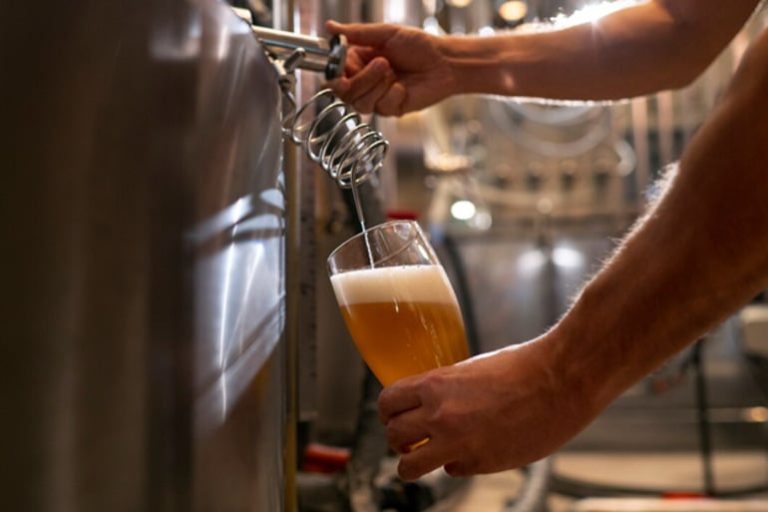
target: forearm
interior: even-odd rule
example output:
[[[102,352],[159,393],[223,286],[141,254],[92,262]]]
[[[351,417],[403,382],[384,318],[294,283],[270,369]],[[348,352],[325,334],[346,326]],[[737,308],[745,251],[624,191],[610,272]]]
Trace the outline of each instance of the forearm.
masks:
[[[449,37],[444,39],[442,49],[456,70],[458,92],[565,99],[590,100],[619,99],[683,86],[705,69],[743,24],[757,4],[756,0],[740,0],[726,9],[712,1],[650,1],[621,9],[592,22],[552,31],[478,38],[470,37]]]
[[[569,384],[583,389],[595,411],[600,410],[625,389],[712,328],[768,285],[768,143],[768,36],[764,34],[759,48],[750,52],[721,104],[691,143],[680,164],[679,171],[658,203],[622,245],[609,263],[585,289],[570,311],[546,338],[553,344],[555,366]]]

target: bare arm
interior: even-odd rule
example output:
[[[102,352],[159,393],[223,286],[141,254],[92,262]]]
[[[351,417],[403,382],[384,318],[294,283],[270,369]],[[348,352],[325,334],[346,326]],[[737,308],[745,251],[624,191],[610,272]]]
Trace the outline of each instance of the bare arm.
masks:
[[[740,0],[729,3],[727,8],[718,0],[652,0],[621,9],[596,20],[559,30],[529,34],[516,34],[484,38],[449,37],[443,40],[441,46],[460,76],[465,77],[461,84],[462,92],[480,92],[516,96],[596,100],[624,98],[684,86],[700,74],[720,52],[749,17],[758,2],[754,0]]]
[[[551,453],[590,422],[615,397],[670,356],[698,338],[768,285],[768,66],[768,32],[764,33],[747,53],[724,98],[686,150],[678,171],[658,203],[630,234],[604,269],[588,284],[565,317],[552,330],[537,340],[401,381],[385,389],[380,398],[381,419],[386,422],[391,446],[402,453],[400,469],[402,476],[410,479],[442,465],[455,476],[516,467]],[[409,444],[429,436],[431,442],[407,454]]]
[[[359,25],[341,25],[330,22],[328,26],[333,33],[345,33],[353,45],[345,77],[332,84],[337,93],[363,112],[376,111],[385,115],[398,115],[423,108],[454,94],[481,93],[561,99],[602,100],[624,98],[685,85],[698,75],[726,45],[754,10],[759,0],[734,0],[724,7],[721,0],[650,0],[609,13],[596,21],[562,29],[526,34],[512,34],[489,37],[433,36],[416,29],[385,24]]]
[[[557,330],[571,337],[604,341],[591,343],[591,353],[575,346],[562,344],[563,356],[605,374],[611,373],[610,366],[623,367],[622,371],[601,382],[592,382],[584,368],[570,370],[587,376],[585,385],[594,395],[600,409],[632,383],[656,367],[672,354],[724,320],[731,313],[768,286],[768,108],[768,32],[764,32],[745,58],[721,103],[684,153],[678,172],[659,203],[626,241],[609,264],[588,286]]]

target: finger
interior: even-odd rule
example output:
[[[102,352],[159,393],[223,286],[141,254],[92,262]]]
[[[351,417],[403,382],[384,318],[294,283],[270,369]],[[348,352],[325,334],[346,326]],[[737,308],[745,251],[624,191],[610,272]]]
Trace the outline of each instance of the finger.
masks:
[[[346,36],[349,43],[358,45],[371,46],[378,46],[382,45],[397,32],[398,28],[396,25],[379,23],[373,24],[342,24],[329,19],[326,23],[326,28],[333,34],[342,34]]]
[[[450,461],[447,451],[444,447],[433,440],[422,447],[410,453],[401,455],[398,467],[398,474],[405,481],[414,480],[427,473],[444,465]]]
[[[329,81],[324,84],[324,87],[329,87],[337,96],[342,97],[346,95],[349,90],[350,86],[350,81],[348,78],[343,77],[333,80]]]
[[[335,79],[328,81],[323,84],[324,87],[330,87],[338,95],[344,94],[349,90],[350,84],[350,78],[358,74],[365,66],[369,62],[378,55],[372,48],[357,47],[350,50],[347,56],[343,75]]]
[[[417,448],[416,445],[429,438],[430,434],[425,425],[423,408],[418,408],[396,416],[389,421],[386,427],[388,443],[391,448],[398,453],[408,453]]]
[[[372,48],[366,47],[354,47],[349,50],[345,63],[345,74],[350,77],[354,76],[364,68],[366,64],[379,55],[379,52]]]
[[[390,86],[394,83],[395,77],[394,73],[390,70],[388,70],[383,80],[375,84],[373,88],[361,96],[352,101],[352,104],[358,112],[365,114],[373,112],[377,101],[385,95]]]
[[[406,91],[404,86],[399,82],[395,82],[381,99],[376,102],[375,111],[384,116],[398,116],[403,114],[403,107],[406,97]]]
[[[353,77],[349,78],[350,82],[349,90],[345,94],[345,99],[351,102],[364,95],[371,90],[378,84],[385,80],[387,76],[391,71],[389,64],[385,58],[377,57],[367,64],[363,70],[358,73]]]
[[[413,384],[409,384],[413,380],[407,379],[392,385],[384,389],[381,393],[378,400],[379,412],[379,416],[382,423],[387,424],[390,419],[397,415],[420,406],[421,402],[417,389]]]
[[[472,475],[476,473],[476,471],[472,470],[472,466],[467,463],[459,461],[455,461],[445,465],[445,471],[452,477],[464,477]]]

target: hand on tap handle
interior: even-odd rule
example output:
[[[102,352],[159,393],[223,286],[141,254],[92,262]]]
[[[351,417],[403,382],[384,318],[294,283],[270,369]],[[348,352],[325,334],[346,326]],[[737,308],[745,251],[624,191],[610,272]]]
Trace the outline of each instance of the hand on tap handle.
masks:
[[[385,115],[399,115],[426,107],[454,94],[474,93],[569,100],[604,100],[621,99],[684,86],[697,77],[724,48],[756,7],[757,0],[740,0],[723,9],[722,2],[715,0],[647,0],[610,11],[600,18],[561,28],[518,33],[514,32],[488,36],[436,36],[415,28],[391,24],[340,24],[329,20],[327,27],[332,34],[344,34],[351,45],[345,75],[331,84],[337,94],[362,112],[375,112]]]
[[[375,112],[386,116],[399,115],[424,108],[458,92],[456,80],[453,70],[440,48],[440,38],[418,29],[390,24],[340,24],[330,20],[326,26],[331,33],[345,35],[350,45],[344,76],[332,82],[330,86],[341,99],[351,104],[361,113]]]

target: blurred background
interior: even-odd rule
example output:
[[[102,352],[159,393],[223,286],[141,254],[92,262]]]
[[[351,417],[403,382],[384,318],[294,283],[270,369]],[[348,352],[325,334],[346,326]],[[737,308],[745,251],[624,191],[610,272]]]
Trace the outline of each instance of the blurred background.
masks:
[[[359,230],[350,195],[280,133],[290,90],[300,106],[324,85],[322,72],[290,69],[260,44],[245,21],[324,40],[326,19],[350,22],[383,21],[420,27],[434,34],[490,34],[594,20],[617,5],[579,0],[236,0],[240,18],[226,4],[212,0],[140,1],[128,11],[115,2],[75,0],[41,14],[32,6],[1,7],[17,20],[0,34],[0,60],[9,71],[0,88],[8,104],[7,124],[16,129],[1,143],[13,173],[3,203],[9,292],[4,307],[9,367],[3,441],[7,510],[432,511],[768,510],[768,305],[762,296],[628,391],[560,452],[525,469],[469,479],[452,479],[439,470],[412,484],[399,481],[376,410],[379,385],[359,357],[342,321],[327,275],[326,260],[332,250]],[[717,100],[751,39],[768,23],[768,13],[762,7],[706,72],[686,89],[609,104],[547,104],[497,97],[461,96],[403,118],[366,118],[391,144],[384,167],[361,188],[366,220],[417,219],[428,234],[457,292],[473,354],[535,338],[553,324],[657,192],[656,181],[681,152]]]

